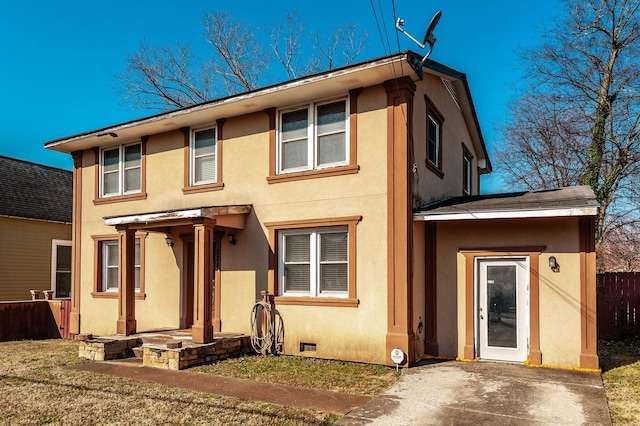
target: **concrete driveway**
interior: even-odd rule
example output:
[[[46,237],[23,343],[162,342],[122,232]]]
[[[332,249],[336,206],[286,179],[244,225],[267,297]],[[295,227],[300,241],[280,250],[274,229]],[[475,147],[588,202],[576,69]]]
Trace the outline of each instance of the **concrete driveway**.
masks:
[[[484,362],[464,362],[448,361],[406,369],[401,380],[386,392],[350,412],[336,424],[341,425],[539,425],[543,424],[568,425],[611,425],[601,375],[593,373],[527,367],[520,365]]]

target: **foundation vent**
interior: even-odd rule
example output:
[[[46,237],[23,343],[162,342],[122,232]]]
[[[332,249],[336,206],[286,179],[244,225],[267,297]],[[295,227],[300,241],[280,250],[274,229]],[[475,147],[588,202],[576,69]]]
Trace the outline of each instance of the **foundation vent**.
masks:
[[[300,345],[300,352],[315,352],[316,350],[316,343],[307,343],[301,342]]]

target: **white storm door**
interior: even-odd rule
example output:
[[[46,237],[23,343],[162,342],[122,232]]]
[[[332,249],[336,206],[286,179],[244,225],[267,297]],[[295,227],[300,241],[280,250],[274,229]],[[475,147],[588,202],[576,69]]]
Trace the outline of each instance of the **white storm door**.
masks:
[[[529,272],[529,265],[528,258],[478,259],[477,278],[479,294],[477,310],[478,330],[478,346],[480,359],[515,362],[524,362],[528,357],[529,311],[528,302]]]

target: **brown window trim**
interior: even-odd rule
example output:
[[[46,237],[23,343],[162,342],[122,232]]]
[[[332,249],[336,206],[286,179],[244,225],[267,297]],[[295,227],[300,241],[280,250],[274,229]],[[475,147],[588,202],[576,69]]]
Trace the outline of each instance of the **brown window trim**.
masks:
[[[276,183],[343,175],[352,174],[357,174],[360,169],[357,160],[357,101],[359,95],[364,88],[350,89],[348,98],[349,106],[349,164],[341,166],[282,174],[277,174],[277,153],[278,145],[276,131],[276,117],[277,113],[276,108],[270,108],[263,111],[268,115],[269,123],[269,148],[270,152],[269,171],[267,182],[271,184]]]
[[[443,164],[443,127],[445,120],[444,116],[439,111],[425,93],[424,97],[426,105],[426,114],[427,112],[426,123],[427,126],[425,136],[426,134],[426,153],[425,164],[427,168],[442,179],[444,177]],[[439,145],[438,147],[439,165],[437,165],[430,160],[429,155],[429,132],[428,128],[429,124],[429,116],[436,118],[439,122]]]
[[[269,232],[270,256],[269,265],[269,292],[274,295],[275,304],[309,306],[329,306],[358,307],[359,303],[357,296],[356,273],[357,246],[356,242],[356,225],[362,220],[362,216],[351,216],[326,219],[311,219],[264,223]],[[336,227],[346,225],[349,238],[349,270],[348,275],[349,283],[348,294],[347,298],[329,297],[301,297],[279,296],[278,243],[280,231],[328,227]]]
[[[111,291],[107,292],[102,290],[103,286],[102,279],[102,243],[110,241],[118,241],[118,234],[107,234],[103,235],[91,235],[94,242],[94,283],[93,290],[91,294],[92,298],[118,299],[120,292]],[[135,291],[135,296],[136,300],[142,300],[146,299],[145,286],[145,242],[148,232],[136,232],[136,237],[140,242],[140,291]]]
[[[101,174],[100,147],[95,147],[93,148],[95,159],[95,175],[94,196],[93,205],[101,205],[122,202],[141,200],[145,200],[147,198],[146,187],[146,146],[149,136],[143,136],[140,141],[141,145],[141,188],[139,193],[104,197],[101,196]],[[127,144],[121,144],[118,146],[129,145]]]
[[[462,160],[462,195],[471,195],[473,184],[473,161],[474,157],[471,153],[466,146],[464,142],[462,142],[463,157]],[[465,183],[464,179],[465,169],[465,159],[467,159],[470,165],[469,170],[470,178],[469,187],[469,191],[465,191]]]
[[[183,150],[184,154],[184,178],[182,191],[185,195],[190,194],[217,191],[224,189],[223,177],[223,163],[222,159],[223,151],[223,126],[227,119],[218,119],[214,127],[216,128],[216,160],[217,174],[215,183],[191,185],[191,156],[190,141],[192,130],[189,126],[180,128],[184,138],[184,146]]]

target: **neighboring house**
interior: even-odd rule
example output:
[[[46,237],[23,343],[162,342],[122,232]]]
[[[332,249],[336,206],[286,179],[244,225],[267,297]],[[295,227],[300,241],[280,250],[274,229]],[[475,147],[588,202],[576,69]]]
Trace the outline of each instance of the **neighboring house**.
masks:
[[[0,301],[14,301],[31,299],[30,290],[53,290],[55,298],[69,298],[71,289],[72,172],[3,156],[0,156]]]
[[[430,60],[421,67],[418,55],[404,52],[174,111],[49,142],[45,147],[74,156],[74,267],[71,331],[99,335],[126,334],[157,329],[191,328],[194,342],[211,342],[214,330],[250,333],[250,312],[261,291],[270,291],[284,326],[284,353],[393,365],[391,349],[402,349],[410,366],[426,354],[452,357],[492,359],[596,368],[595,335],[595,256],[593,250],[593,222],[597,207],[593,195],[583,188],[478,198],[481,174],[492,171],[465,75]],[[431,203],[461,196],[443,205]],[[552,256],[557,262],[552,271],[548,265]],[[526,204],[508,204],[521,198]]]

